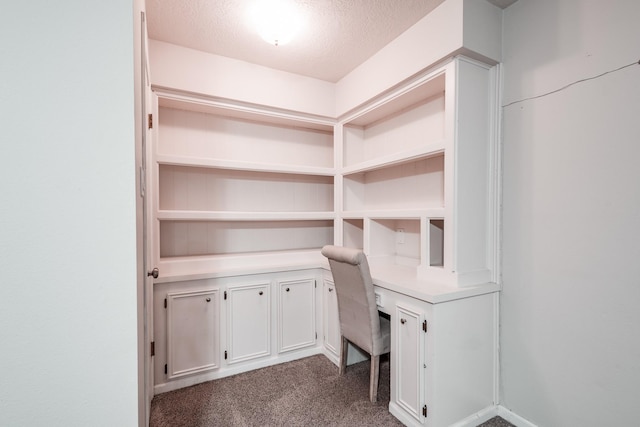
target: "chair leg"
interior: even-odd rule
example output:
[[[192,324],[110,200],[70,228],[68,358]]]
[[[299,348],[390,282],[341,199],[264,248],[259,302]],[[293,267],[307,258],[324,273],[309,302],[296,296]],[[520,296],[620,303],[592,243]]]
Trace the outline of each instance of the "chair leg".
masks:
[[[344,375],[346,371],[347,364],[348,344],[348,340],[343,336],[341,340],[340,358],[339,375]]]
[[[371,356],[370,384],[370,401],[374,404],[377,400],[377,395],[379,379],[380,355],[376,356]]]

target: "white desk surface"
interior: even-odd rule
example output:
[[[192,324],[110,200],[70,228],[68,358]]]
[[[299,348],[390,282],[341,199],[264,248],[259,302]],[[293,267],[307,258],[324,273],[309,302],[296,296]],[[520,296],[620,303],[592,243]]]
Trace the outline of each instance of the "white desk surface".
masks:
[[[460,287],[450,286],[431,282],[417,277],[416,268],[396,265],[388,265],[382,266],[370,265],[371,274],[375,286],[384,289],[412,297],[433,304],[490,293],[496,292],[500,290],[500,286],[495,283],[488,283],[479,285]]]
[[[496,292],[500,290],[500,286],[495,283],[489,283],[478,285],[461,287],[449,286],[428,281],[417,277],[416,268],[407,266],[383,264],[378,266],[374,261],[370,266],[372,278],[375,286],[384,289],[415,298],[433,304]],[[255,268],[202,273],[163,277],[154,280],[155,284],[162,283],[209,279],[241,275],[271,273],[300,270],[319,269],[330,271],[328,262],[324,259],[322,262],[300,263],[294,263],[287,265],[256,266]]]

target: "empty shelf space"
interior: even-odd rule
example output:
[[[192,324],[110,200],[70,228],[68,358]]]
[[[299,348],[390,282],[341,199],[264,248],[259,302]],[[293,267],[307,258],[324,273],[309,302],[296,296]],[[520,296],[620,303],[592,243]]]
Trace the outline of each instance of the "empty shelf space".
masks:
[[[303,166],[333,168],[333,131],[284,126],[270,123],[263,123],[197,112],[166,108],[159,108],[159,138],[157,142],[157,154],[161,156],[209,159],[255,163]]]
[[[364,219],[343,219],[343,246],[348,247],[363,249],[364,235]]]
[[[401,209],[420,209],[439,208],[444,205],[444,155],[414,161],[371,171],[348,175],[344,177],[344,211],[349,211]]]
[[[421,223],[420,219],[372,219],[370,222],[370,244],[369,255],[374,258],[383,259],[392,264],[415,266],[420,265],[421,257]]]
[[[398,111],[391,112],[387,115],[377,115],[370,117],[376,121],[364,121],[360,119],[345,123],[343,127],[343,136],[344,144],[343,151],[344,161],[343,166],[349,168],[362,163],[392,161],[394,157],[406,157],[405,152],[435,152],[444,149],[445,129],[445,99],[444,92],[439,92],[431,97],[421,100]]]
[[[179,210],[189,211],[234,212],[329,212],[333,211],[334,180],[332,176],[322,176],[233,170],[209,168],[198,168],[183,166],[159,165],[159,207],[160,211]]]
[[[333,242],[334,229],[332,219],[308,221],[254,221],[250,222],[242,221],[160,221],[160,258],[191,256],[230,254],[294,250],[302,250],[321,247]]]

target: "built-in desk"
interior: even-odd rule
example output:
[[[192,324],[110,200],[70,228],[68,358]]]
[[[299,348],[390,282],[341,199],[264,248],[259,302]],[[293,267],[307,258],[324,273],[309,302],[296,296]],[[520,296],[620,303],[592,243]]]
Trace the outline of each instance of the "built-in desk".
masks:
[[[332,349],[330,335],[340,334],[337,324],[337,307],[331,308],[331,297],[335,298],[328,261],[319,259],[315,262],[257,266],[252,269],[232,270],[162,277],[155,280],[154,300],[156,344],[156,392],[161,392],[240,372],[322,352],[337,362],[339,345]],[[434,427],[456,425],[473,425],[474,416],[493,406],[495,391],[498,292],[500,287],[494,283],[465,287],[453,287],[432,283],[418,278],[415,268],[397,265],[379,264],[372,260],[370,267],[380,310],[390,316],[392,328],[391,339],[391,391],[390,412],[406,425]],[[273,312],[278,312],[283,307],[279,300],[279,283],[311,283],[324,279],[324,283],[316,288],[317,314],[317,330],[324,333],[300,350],[283,352],[280,348],[281,335],[275,335],[269,353],[248,362],[238,363],[217,357],[227,348],[224,344],[231,335],[229,324],[233,310],[225,299],[227,294],[258,286],[266,294],[272,293]],[[166,296],[181,297],[194,295],[195,302],[203,291],[220,313],[215,315],[211,338],[219,350],[212,366],[184,377],[169,378],[163,372],[170,346],[166,341],[167,310],[163,307]],[[289,323],[283,323],[277,316],[267,322],[274,325],[274,334]]]

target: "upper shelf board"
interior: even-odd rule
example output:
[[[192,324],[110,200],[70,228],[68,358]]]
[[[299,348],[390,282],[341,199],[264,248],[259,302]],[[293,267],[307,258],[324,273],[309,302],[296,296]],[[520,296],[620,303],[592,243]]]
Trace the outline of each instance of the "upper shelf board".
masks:
[[[365,127],[429,99],[437,96],[441,96],[445,91],[445,73],[441,71],[434,75],[428,75],[418,79],[415,83],[404,88],[399,92],[393,92],[387,95],[377,99],[360,109],[353,115],[345,117],[343,121],[346,125]]]
[[[310,129],[333,133],[336,120],[331,118],[273,109],[267,110],[262,107],[219,99],[211,99],[197,94],[185,94],[157,89],[158,101],[159,107],[163,107],[210,114],[220,116],[294,128]]]

